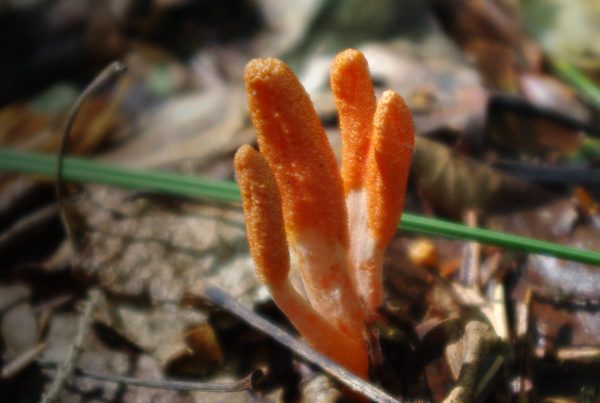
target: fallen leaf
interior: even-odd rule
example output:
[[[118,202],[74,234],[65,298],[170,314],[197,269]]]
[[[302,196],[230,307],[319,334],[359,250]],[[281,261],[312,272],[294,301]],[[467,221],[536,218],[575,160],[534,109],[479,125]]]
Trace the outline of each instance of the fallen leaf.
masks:
[[[2,338],[2,345],[4,349],[3,355],[12,359],[34,346],[37,342],[37,330],[38,328],[37,319],[29,302],[31,292],[29,288],[21,284],[5,285],[0,286],[0,334]]]
[[[411,178],[415,182],[417,190],[422,199],[438,210],[452,217],[462,217],[464,211],[468,209],[475,209],[484,214],[488,214],[495,211],[508,211],[512,209],[520,209],[543,202],[554,197],[551,193],[537,186],[502,173],[484,164],[465,156],[462,156],[443,145],[421,137],[417,137],[415,150],[411,167]]]
[[[98,278],[105,289],[117,294],[138,297],[146,294],[152,303],[167,300],[178,301],[183,297],[184,293],[205,282],[211,282],[248,301],[253,301],[259,289],[247,250],[243,215],[239,207],[168,200],[161,202],[161,198],[135,197],[135,193],[99,186],[91,186],[87,197],[83,198],[76,207],[80,215],[86,218],[86,230],[83,249],[79,252],[81,270],[88,275]]]

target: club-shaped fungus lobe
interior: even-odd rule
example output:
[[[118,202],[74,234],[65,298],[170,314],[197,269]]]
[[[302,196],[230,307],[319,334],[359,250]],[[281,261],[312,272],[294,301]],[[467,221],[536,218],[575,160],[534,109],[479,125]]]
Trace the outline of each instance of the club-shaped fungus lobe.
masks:
[[[260,153],[249,146],[242,146],[235,156],[235,166],[242,196],[250,249],[259,279],[267,285],[275,301],[313,347],[363,378],[368,374],[368,348],[364,336],[366,317],[373,315],[382,302],[382,258],[385,247],[394,234],[403,205],[408,172],[414,141],[414,132],[411,115],[401,97],[387,90],[377,104],[370,79],[367,62],[361,52],[350,49],[337,55],[332,66],[331,83],[339,115],[343,148],[341,172],[309,96],[289,67],[278,59],[254,59],[246,67],[244,77],[252,121],[256,129]],[[299,271],[302,284],[295,288],[289,280],[290,269]]]
[[[250,146],[242,146],[236,153],[234,163],[242,196],[249,244],[252,257],[256,265],[257,276],[269,289],[277,304],[311,345],[316,349],[361,377],[366,378],[368,373],[368,359],[365,349],[365,344],[361,338],[353,338],[343,333],[320,314],[293,288],[287,277],[289,270],[289,253],[283,223],[283,219],[279,194],[274,177],[263,157]]]

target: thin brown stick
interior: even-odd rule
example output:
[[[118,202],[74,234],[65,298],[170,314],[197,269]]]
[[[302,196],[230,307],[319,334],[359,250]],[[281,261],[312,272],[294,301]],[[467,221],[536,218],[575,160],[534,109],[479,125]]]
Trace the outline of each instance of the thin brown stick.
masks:
[[[158,380],[141,379],[117,375],[102,374],[80,368],[74,368],[73,375],[102,381],[121,384],[129,386],[158,389],[180,391],[194,391],[221,392],[225,393],[245,391],[254,389],[259,381],[264,375],[262,370],[258,369],[253,371],[245,377],[238,381],[217,383],[169,380],[170,379]],[[40,362],[40,366],[52,369],[57,369],[57,364],[45,362]]]
[[[253,312],[241,304],[234,300],[227,294],[216,288],[208,287],[201,291],[201,296],[211,303],[222,308],[235,315],[249,324],[290,349],[303,358],[315,364],[334,377],[351,389],[377,402],[392,403],[396,403],[400,401],[341,367],[319,353],[294,337]]]
[[[72,375],[75,368],[76,362],[82,350],[85,339],[91,327],[93,320],[93,314],[97,306],[100,299],[100,290],[93,289],[89,291],[86,305],[80,320],[77,333],[74,341],[69,350],[67,358],[64,363],[60,366],[47,394],[42,398],[42,403],[50,403],[55,402],[65,385],[68,378]]]
[[[528,288],[522,301],[516,301],[514,314],[515,318],[514,323],[514,335],[515,339],[514,354],[518,363],[516,381],[513,388],[513,393],[517,394],[514,400],[525,403],[529,402],[534,394],[533,386],[534,387],[532,370],[533,348],[532,322],[531,305],[534,296],[531,288]]]
[[[39,319],[38,320],[37,340],[41,340],[44,334],[45,334],[51,318],[55,310],[73,300],[73,295],[61,295],[49,301],[35,307],[33,309],[34,314],[38,315]]]
[[[480,292],[480,262],[481,246],[479,243],[470,241],[464,245],[463,260],[461,267],[461,278],[466,285]],[[478,227],[476,210],[470,209],[465,212],[464,222],[471,228]]]
[[[76,242],[69,221],[64,200],[63,171],[63,160],[68,148],[70,135],[72,128],[78,113],[83,104],[90,96],[93,93],[109,81],[126,70],[126,66],[120,62],[116,61],[108,66],[84,89],[70,109],[62,133],[61,140],[57,158],[57,166],[55,187],[55,191],[61,217],[73,250],[76,250]]]
[[[57,215],[57,207],[53,204],[48,206],[42,207],[15,222],[15,223],[0,235],[0,251],[5,251],[11,243],[13,239],[27,233],[41,224],[47,222]]]
[[[487,355],[497,343],[498,339],[489,332],[489,325],[477,320],[472,320],[467,323],[464,330],[465,344],[465,348],[462,366],[460,372],[459,378],[450,392],[444,400],[444,403],[452,403],[467,402],[475,400],[475,388],[478,386],[476,382],[480,373],[482,365],[487,357]],[[486,382],[481,384],[480,392],[493,376],[499,368],[499,365],[495,365],[490,368],[494,371],[491,375],[485,374]]]
[[[552,123],[564,128],[569,129],[576,133],[582,131],[588,134],[596,137],[600,136],[600,127],[562,113],[553,109],[540,106],[521,98],[509,95],[499,94],[494,94],[490,99],[488,106],[488,114],[493,110],[496,112],[501,111],[507,111],[516,113],[522,115],[542,119],[550,123]]]
[[[600,346],[589,346],[561,347],[556,349],[555,354],[556,357],[560,362],[571,361],[600,362]]]
[[[34,361],[45,349],[47,345],[44,341],[34,346],[26,351],[4,366],[1,370],[0,379],[9,379],[15,376]]]

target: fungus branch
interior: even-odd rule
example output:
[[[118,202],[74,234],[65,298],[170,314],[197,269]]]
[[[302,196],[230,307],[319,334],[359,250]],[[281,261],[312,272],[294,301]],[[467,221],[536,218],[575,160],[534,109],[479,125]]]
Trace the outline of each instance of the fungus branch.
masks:
[[[351,269],[358,292],[366,307],[368,313],[373,314],[382,302],[382,262],[383,252],[396,230],[395,222],[399,219],[404,203],[406,183],[414,144],[414,129],[411,115],[402,98],[391,91],[386,91],[377,105],[369,74],[367,62],[362,53],[356,50],[349,49],[336,55],[331,72],[331,83],[339,116],[343,148],[341,175],[343,179],[347,207],[349,216]]]
[[[366,318],[374,315],[382,300],[382,252],[393,235],[403,206],[405,186],[414,139],[411,116],[400,96],[388,90],[377,105],[365,57],[357,50],[347,50],[336,57],[332,70],[332,85],[339,113],[344,148],[341,173],[318,116],[305,90],[287,65],[277,59],[255,59],[246,66],[245,81],[252,121],[256,129],[260,153],[245,145],[235,155],[235,163],[245,212],[249,244],[259,278],[268,286],[275,301],[313,347],[365,379],[368,372],[368,347],[364,337]],[[290,269],[300,272],[302,284],[296,291],[289,279]]]

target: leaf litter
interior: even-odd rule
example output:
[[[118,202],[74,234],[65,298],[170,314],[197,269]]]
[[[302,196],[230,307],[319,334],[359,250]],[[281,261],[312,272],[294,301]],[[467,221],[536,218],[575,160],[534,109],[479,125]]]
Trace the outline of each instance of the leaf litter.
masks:
[[[58,277],[69,261],[76,286],[64,289],[76,300],[84,300],[88,285],[99,284],[103,294],[77,366],[102,373],[152,379],[176,376],[214,381],[239,379],[263,364],[271,371],[264,385],[253,392],[227,394],[208,392],[178,393],[73,377],[61,395],[61,401],[82,401],[87,395],[114,401],[249,401],[259,396],[272,400],[332,401],[347,393],[340,386],[242,322],[197,301],[199,286],[215,285],[285,329],[288,325],[270,304],[265,290],[257,284],[247,250],[242,214],[238,206],[217,205],[87,184],[69,207],[84,219],[77,224],[82,246],[73,260],[63,252],[17,257],[20,264],[45,261]],[[548,189],[488,166],[498,158],[542,161],[550,166],[576,160],[584,170],[595,163],[586,134],[574,133],[523,113],[497,121],[497,111],[487,110],[493,89],[521,95],[526,101],[587,122],[598,114],[550,77],[539,60],[545,56],[520,28],[504,36],[518,25],[510,7],[499,1],[487,8],[477,8],[477,2],[465,1],[453,5],[469,21],[492,23],[496,33],[460,30],[460,23],[443,20],[444,34],[424,5],[413,6],[414,20],[425,27],[406,38],[384,17],[379,31],[357,30],[351,44],[364,50],[379,88],[391,87],[406,97],[421,135],[413,168],[409,210],[461,219],[468,209],[476,209],[480,226],[596,249],[597,227],[592,203],[571,196],[570,187]],[[387,298],[380,330],[385,360],[379,384],[395,396],[437,401],[504,400],[526,396],[543,398],[597,396],[598,340],[598,269],[540,256],[526,256],[483,246],[475,250],[462,242],[398,234],[385,258]],[[262,0],[267,28],[255,38],[202,49],[190,65],[150,46],[131,47],[126,56],[131,72],[112,88],[98,95],[80,115],[74,149],[110,162],[141,167],[163,167],[231,180],[231,151],[253,139],[236,73],[250,56],[289,56],[298,66],[328,129],[337,118],[326,87],[327,65],[322,63],[344,43],[344,14],[335,2],[299,1],[296,10]],[[77,332],[81,304],[68,302],[56,310],[37,310],[57,297],[39,291],[51,272],[14,265],[2,278],[2,366],[42,342],[46,343],[40,362],[62,363]],[[0,111],[2,145],[15,144],[28,149],[52,150],[58,142],[56,128],[76,91],[59,85],[35,101],[16,103]],[[17,181],[2,178],[3,197],[9,212],[2,224],[2,234],[33,212],[21,206],[31,203]],[[37,399],[55,378],[55,371],[32,365],[5,382],[11,394],[28,383]],[[364,10],[373,19],[380,13],[404,15],[408,3]],[[185,3],[156,5],[162,24]],[[577,64],[596,75],[595,58],[578,51]],[[520,53],[527,62],[527,73],[515,68],[514,55]],[[22,248],[29,250],[41,239],[25,237]],[[33,184],[48,203],[50,199],[39,180]],[[61,239],[60,230],[52,227],[50,238]],[[323,27],[326,15],[333,16],[331,27]],[[335,145],[338,133],[327,129]],[[475,285],[465,280],[477,272]],[[550,53],[565,52],[562,43]],[[471,65],[463,52],[476,56]],[[421,255],[409,251],[418,244]],[[539,104],[550,97],[555,104]],[[565,376],[572,370],[579,378]]]

